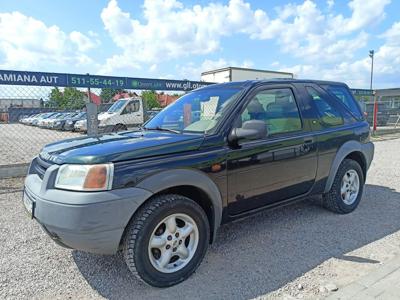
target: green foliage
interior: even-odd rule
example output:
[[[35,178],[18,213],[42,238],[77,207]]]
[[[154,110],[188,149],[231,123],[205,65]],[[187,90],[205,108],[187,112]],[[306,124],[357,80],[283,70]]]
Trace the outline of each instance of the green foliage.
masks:
[[[85,105],[85,94],[74,87],[66,87],[62,93],[56,86],[50,91],[48,106],[57,108],[62,109],[82,109]]]
[[[157,99],[157,95],[155,91],[149,90],[147,91],[142,91],[142,92],[141,96],[144,103],[145,103],[145,107],[149,110],[153,109],[154,108],[160,108],[160,104]]]
[[[52,107],[60,107],[63,102],[63,95],[61,91],[60,91],[58,87],[54,87],[51,91],[49,97],[49,102],[48,100],[47,106]]]
[[[113,100],[112,99],[116,94],[124,92],[124,90],[118,89],[108,88],[104,88],[101,90],[100,97],[103,103],[109,103]]]

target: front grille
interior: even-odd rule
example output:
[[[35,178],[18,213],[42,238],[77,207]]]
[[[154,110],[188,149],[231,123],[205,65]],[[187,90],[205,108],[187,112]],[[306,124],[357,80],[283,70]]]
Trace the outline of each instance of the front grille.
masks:
[[[46,170],[53,164],[46,161],[45,161],[38,156],[33,162],[32,165],[31,169],[31,173],[36,174],[37,174],[42,180],[46,171]]]

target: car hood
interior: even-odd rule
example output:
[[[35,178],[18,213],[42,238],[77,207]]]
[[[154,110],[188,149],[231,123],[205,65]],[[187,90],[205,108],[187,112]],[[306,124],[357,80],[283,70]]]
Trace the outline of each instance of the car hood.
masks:
[[[136,131],[134,132],[128,132],[103,135],[95,137],[83,137],[65,140],[47,145],[42,150],[40,157],[45,160],[60,164],[68,163],[75,164],[92,164],[122,161],[169,154],[195,150],[199,148],[204,138],[202,135],[194,134],[179,134],[157,131]]]
[[[117,113],[113,113],[103,112],[105,113],[101,113],[98,115],[98,119],[99,121],[101,120],[108,119],[114,116],[115,115],[117,115]]]

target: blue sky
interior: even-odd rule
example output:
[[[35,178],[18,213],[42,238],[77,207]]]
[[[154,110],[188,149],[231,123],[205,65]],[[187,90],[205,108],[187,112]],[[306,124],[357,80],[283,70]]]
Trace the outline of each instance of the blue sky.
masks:
[[[0,69],[86,73],[141,77],[170,78],[199,80],[201,71],[228,66],[241,66],[262,69],[290,71],[300,78],[313,78],[344,81],[353,87],[365,88],[369,86],[370,60],[368,56],[368,49],[375,49],[375,87],[400,87],[400,15],[400,1],[379,0],[325,1],[257,1],[251,0],[205,1],[150,0],[144,1],[112,0],[59,1],[31,0],[10,1],[0,0]]]

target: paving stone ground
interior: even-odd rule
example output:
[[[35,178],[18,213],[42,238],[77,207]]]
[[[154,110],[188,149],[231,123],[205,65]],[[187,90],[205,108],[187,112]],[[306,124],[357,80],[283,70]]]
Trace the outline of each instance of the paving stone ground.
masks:
[[[345,300],[349,299],[356,300],[385,299],[385,300],[396,299],[400,299],[400,255],[395,258],[384,264],[384,265],[358,280],[346,286],[338,292],[327,298],[329,300]]]

